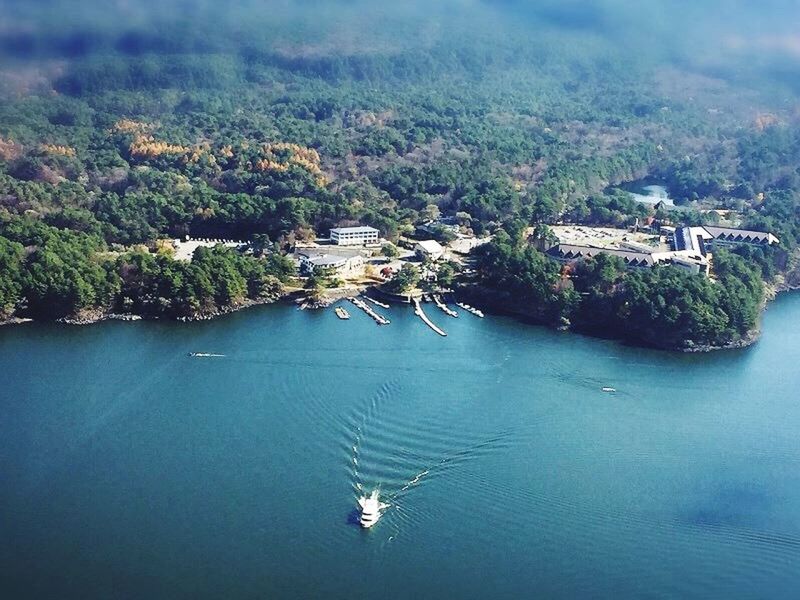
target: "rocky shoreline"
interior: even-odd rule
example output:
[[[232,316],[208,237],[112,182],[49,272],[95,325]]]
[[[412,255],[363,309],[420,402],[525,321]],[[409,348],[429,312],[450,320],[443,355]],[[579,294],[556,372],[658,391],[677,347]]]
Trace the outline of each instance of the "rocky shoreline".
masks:
[[[349,290],[333,290],[322,298],[316,301],[309,300],[305,291],[299,290],[288,291],[278,296],[259,299],[248,299],[234,305],[218,308],[212,311],[177,317],[167,317],[155,315],[143,315],[128,313],[117,313],[100,310],[87,310],[78,314],[58,319],[54,322],[71,325],[90,325],[110,320],[127,321],[154,320],[168,320],[180,322],[193,322],[208,321],[253,307],[272,304],[282,301],[304,303],[304,308],[311,309],[325,308],[339,299],[358,294],[360,290]],[[36,321],[35,319],[20,317],[11,317],[0,321],[0,326],[22,324]]]
[[[359,294],[362,290],[348,289],[346,290],[332,290],[321,298],[314,300],[310,299],[304,290],[293,290],[276,297],[256,300],[249,299],[235,305],[220,308],[210,312],[172,318],[124,313],[118,313],[99,311],[87,311],[78,315],[59,319],[55,322],[73,325],[89,325],[109,320],[130,321],[167,319],[182,322],[192,322],[207,321],[252,307],[271,304],[281,301],[293,302],[301,308],[310,310],[326,308],[340,299]],[[457,291],[458,296],[487,311],[519,319],[532,324],[581,333],[596,337],[604,336],[580,330],[568,324],[559,326],[548,322],[537,312],[521,310],[517,305],[512,305],[510,299],[500,292],[471,285],[460,287]],[[682,347],[667,346],[645,341],[636,342],[618,337],[611,338],[620,341],[667,351],[687,353],[705,353],[723,350],[743,349],[755,344],[760,338],[761,333],[760,328],[752,331],[740,339],[722,345],[696,344],[688,339]],[[779,293],[800,290],[800,271],[795,271],[772,287],[768,289],[762,310],[766,310],[770,301]],[[13,317],[0,321],[0,326],[34,322],[32,318]],[[796,275],[794,279],[789,280],[790,275]]]
[[[467,299],[470,303],[479,307],[485,311],[512,317],[534,324],[588,335],[592,337],[606,338],[599,332],[591,332],[580,329],[567,324],[559,325],[548,322],[539,312],[522,310],[516,305],[510,304],[511,300],[501,293],[475,285],[459,287],[458,295]],[[654,341],[640,340],[632,340],[617,336],[609,336],[608,339],[613,339],[623,343],[666,351],[693,354],[746,348],[757,342],[761,334],[761,329],[757,328],[741,338],[724,344],[715,345],[694,343],[690,340],[686,340],[683,346],[671,346],[660,344]],[[766,309],[768,302],[766,298],[761,312]],[[800,289],[799,285],[797,288],[788,288],[784,291],[792,289]]]

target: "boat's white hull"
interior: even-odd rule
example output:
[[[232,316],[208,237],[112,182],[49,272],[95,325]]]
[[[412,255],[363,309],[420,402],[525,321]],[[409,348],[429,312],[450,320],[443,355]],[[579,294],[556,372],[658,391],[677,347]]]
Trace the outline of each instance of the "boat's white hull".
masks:
[[[382,503],[378,501],[378,492],[374,491],[371,496],[359,498],[358,503],[362,510],[359,521],[361,527],[366,529],[371,527],[376,524],[382,515],[382,511],[388,508],[388,504]]]

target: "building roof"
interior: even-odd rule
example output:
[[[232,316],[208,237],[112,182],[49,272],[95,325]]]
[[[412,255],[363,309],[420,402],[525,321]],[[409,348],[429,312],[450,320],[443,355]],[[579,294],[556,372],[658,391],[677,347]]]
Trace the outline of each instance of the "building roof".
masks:
[[[433,240],[424,240],[417,243],[417,247],[421,248],[425,252],[430,254],[443,253],[444,249],[437,241]]]
[[[779,239],[771,233],[725,227],[711,226],[705,226],[704,229],[715,239],[723,241],[764,244],[768,244],[779,243]]]
[[[309,258],[306,260],[315,267],[328,267],[340,265],[346,262],[347,258],[341,256],[326,254],[318,255]]]
[[[711,240],[714,236],[708,232],[706,228],[702,227],[683,227],[676,229],[674,235],[674,240],[675,250],[681,251],[686,250],[690,250],[704,255],[706,253],[705,246],[705,241]]]
[[[559,258],[567,260],[575,260],[594,257],[601,253],[619,257],[629,266],[638,267],[652,267],[658,264],[676,262],[684,264],[690,263],[701,265],[707,265],[707,260],[703,255],[689,250],[661,252],[639,252],[630,250],[561,244],[552,248],[548,253]]]
[[[335,233],[339,234],[346,233],[362,234],[371,233],[379,233],[379,230],[375,228],[367,226],[359,226],[355,227],[349,227],[333,228],[330,230],[331,234]]]
[[[625,263],[632,266],[653,266],[655,263],[652,253],[648,253],[625,250],[563,244],[553,247],[550,251],[551,254],[556,254],[560,257],[566,259],[576,259],[593,257],[601,253],[604,253],[622,258]]]

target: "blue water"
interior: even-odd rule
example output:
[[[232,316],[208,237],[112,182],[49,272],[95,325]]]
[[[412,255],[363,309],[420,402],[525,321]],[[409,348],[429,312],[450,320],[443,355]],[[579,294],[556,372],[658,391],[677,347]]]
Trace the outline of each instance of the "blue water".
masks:
[[[763,340],[748,350],[693,356],[651,351],[526,325],[500,317],[450,319],[431,305],[426,312],[450,334],[440,339],[405,307],[382,310],[393,324],[380,328],[355,308],[350,321],[338,321],[332,311],[301,312],[285,306],[257,308],[208,323],[106,323],[88,327],[30,324],[0,329],[0,593],[8,598],[358,598],[362,597],[471,598],[570,597],[793,598],[800,583],[800,295],[780,297],[766,312]],[[357,495],[377,487],[392,507],[371,531],[353,524]],[[216,358],[189,358],[190,351],[225,354]]]

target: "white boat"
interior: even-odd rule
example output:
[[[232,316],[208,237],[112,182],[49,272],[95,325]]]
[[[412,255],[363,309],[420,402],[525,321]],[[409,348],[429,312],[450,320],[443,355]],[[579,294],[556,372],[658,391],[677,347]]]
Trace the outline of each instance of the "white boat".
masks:
[[[381,511],[386,509],[389,505],[379,501],[379,491],[374,489],[370,496],[362,496],[357,500],[361,508],[360,525],[364,528],[370,528],[378,521],[381,516]]]
[[[616,389],[612,387],[602,387],[602,391],[604,392],[611,393],[615,393],[616,391]]]
[[[478,309],[471,306],[467,304],[459,302],[456,302],[456,305],[465,310],[478,317],[482,318],[484,317],[484,313]]]

